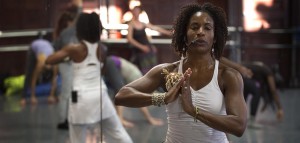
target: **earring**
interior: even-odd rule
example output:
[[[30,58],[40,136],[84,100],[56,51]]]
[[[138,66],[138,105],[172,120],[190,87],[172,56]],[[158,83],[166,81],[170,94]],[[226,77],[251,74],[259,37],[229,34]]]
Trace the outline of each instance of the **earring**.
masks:
[[[187,48],[183,47],[181,55],[181,59],[184,59],[185,51],[186,53],[186,49]]]
[[[214,53],[214,47],[215,43],[213,43],[211,52]]]
[[[184,42],[186,46],[187,48],[189,44],[187,42],[186,37],[184,37]]]

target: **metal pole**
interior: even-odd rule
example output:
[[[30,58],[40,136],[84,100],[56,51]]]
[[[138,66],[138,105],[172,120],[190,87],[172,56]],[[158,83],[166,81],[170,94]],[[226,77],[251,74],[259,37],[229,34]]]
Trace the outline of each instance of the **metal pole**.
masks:
[[[109,24],[109,0],[106,0],[106,4],[107,14],[107,24]]]
[[[102,93],[102,73],[100,68],[100,82],[99,80],[100,84],[100,133],[101,131],[100,136],[100,143],[103,143],[103,124],[102,120],[104,119],[102,119],[103,115],[102,112],[103,114],[102,104],[103,106],[102,102],[103,104],[102,98],[103,94]],[[100,7],[102,0],[99,0],[98,3],[99,11],[100,13]],[[98,48],[100,48],[100,45],[98,45]]]
[[[292,34],[293,34],[292,51],[291,49],[292,54],[291,59],[292,66],[291,67],[291,75],[290,86],[293,87],[298,87],[298,81],[297,77],[298,78],[296,74],[297,63],[296,62],[296,51],[297,53],[296,49],[298,44],[299,36],[298,38],[298,33],[297,29],[296,31],[294,30]]]

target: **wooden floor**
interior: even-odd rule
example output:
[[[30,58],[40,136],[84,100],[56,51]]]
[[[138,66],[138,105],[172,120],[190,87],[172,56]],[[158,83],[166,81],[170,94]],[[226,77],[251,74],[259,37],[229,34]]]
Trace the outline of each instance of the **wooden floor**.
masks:
[[[39,97],[39,104],[35,106],[28,105],[25,107],[20,107],[17,96],[6,97],[0,96],[0,143],[69,143],[68,131],[64,130],[58,130],[56,126],[58,122],[58,109],[57,104],[53,105],[48,105],[46,102],[45,97]],[[277,121],[274,113],[271,108],[267,108],[267,110],[258,114],[256,120],[263,128],[250,128],[248,127],[243,136],[239,138],[229,135],[229,140],[234,143],[299,143],[300,139],[300,89],[285,89],[284,91],[280,91],[280,98],[282,102],[285,116],[282,122]],[[149,107],[151,114],[156,117],[163,119],[165,123],[163,126],[153,126],[148,123],[139,109],[126,108],[124,112],[125,117],[135,123],[135,127],[131,128],[126,128],[135,143],[161,143],[165,137],[167,129],[165,107]]]

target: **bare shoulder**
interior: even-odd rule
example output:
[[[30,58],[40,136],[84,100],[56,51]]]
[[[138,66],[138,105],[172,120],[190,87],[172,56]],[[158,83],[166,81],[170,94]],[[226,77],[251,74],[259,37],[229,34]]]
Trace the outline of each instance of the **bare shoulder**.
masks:
[[[169,71],[170,72],[174,72],[178,70],[179,62],[180,61],[175,61],[177,62],[170,63],[166,63],[162,65],[163,69],[165,69]]]
[[[236,70],[221,63],[220,64],[219,69],[219,73],[218,77],[219,81],[223,88],[224,87],[227,85],[229,86],[232,85],[230,86],[237,85],[242,85],[243,81],[241,74]]]
[[[236,70],[221,63],[220,62],[219,71],[219,75],[225,78],[240,78],[241,76],[241,74]]]
[[[177,68],[179,62],[176,62],[172,63],[166,63],[160,64],[154,67],[147,73],[146,73],[144,77],[147,79],[155,80],[157,81],[161,81],[160,85],[164,83],[164,79],[166,74],[163,73],[165,73],[164,70],[167,70],[169,72],[175,71],[173,70]]]
[[[79,50],[77,49],[80,47],[82,47],[82,45],[78,43],[79,44],[72,43],[70,44],[69,44],[63,47],[64,50],[73,51]]]
[[[133,20],[131,20],[128,24],[129,27],[132,27],[134,24]]]
[[[63,48],[63,49],[69,53],[71,59],[77,59],[80,57],[77,55],[82,55],[80,54],[85,53],[85,49],[86,50],[83,44],[77,43],[79,44],[70,44]]]
[[[168,70],[166,71],[172,72],[177,69],[179,63],[178,61],[176,62],[170,63],[166,63],[160,64],[152,68],[147,74],[158,74],[158,73],[162,75],[163,71],[164,70]]]
[[[177,67],[177,62],[173,62],[175,63],[166,63],[160,64],[154,67],[141,78],[127,85],[128,86],[135,87],[133,88],[140,90],[138,91],[151,92],[159,87],[161,87],[165,88],[165,78],[164,69],[170,70],[171,71]]]

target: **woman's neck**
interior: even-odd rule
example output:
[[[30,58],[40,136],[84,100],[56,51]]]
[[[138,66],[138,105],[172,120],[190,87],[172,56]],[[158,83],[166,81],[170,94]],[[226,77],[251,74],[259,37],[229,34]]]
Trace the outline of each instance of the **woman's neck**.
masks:
[[[200,69],[205,68],[205,69],[209,68],[213,65],[214,65],[215,60],[210,56],[212,55],[202,55],[204,56],[196,55],[188,55],[187,58],[186,63],[189,67],[193,69],[193,68],[197,68]]]

